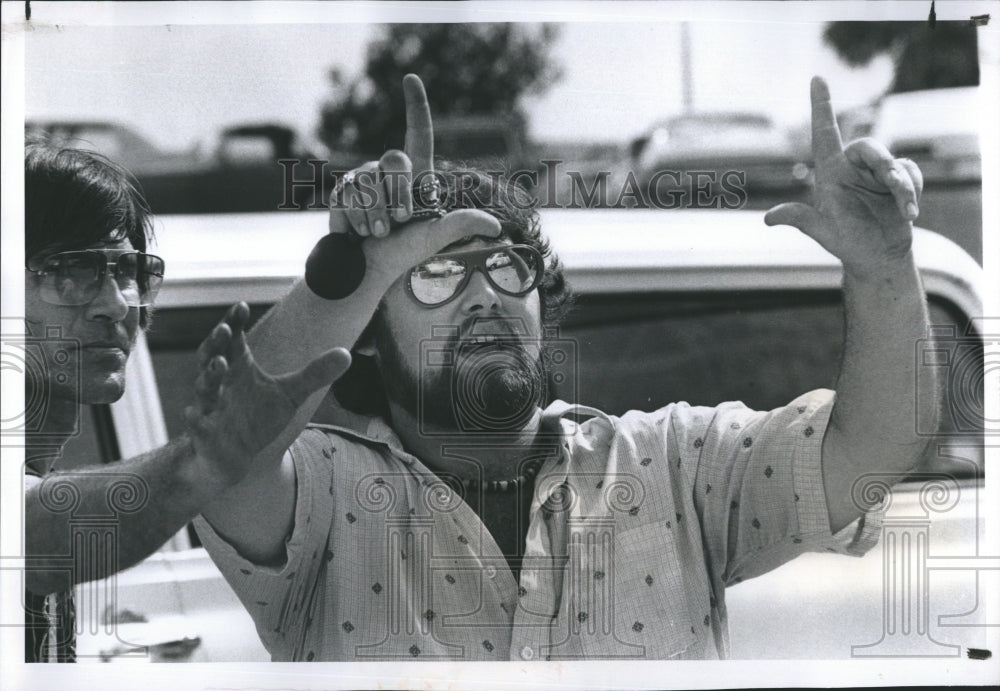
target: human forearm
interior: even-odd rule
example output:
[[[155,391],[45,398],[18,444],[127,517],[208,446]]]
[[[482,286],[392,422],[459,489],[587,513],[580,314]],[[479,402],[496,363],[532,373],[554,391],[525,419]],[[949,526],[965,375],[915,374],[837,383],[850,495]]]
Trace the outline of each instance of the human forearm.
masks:
[[[846,266],[844,282],[845,332],[844,354],[837,382],[837,399],[824,442],[824,481],[832,528],[836,531],[856,518],[862,508],[854,505],[852,488],[858,477],[868,473],[901,477],[917,463],[927,441],[916,434],[918,429],[929,429],[936,424],[937,410],[931,406],[918,406],[918,401],[936,400],[937,382],[929,371],[917,377],[915,355],[917,342],[926,336],[928,321],[923,291],[911,253],[907,252],[905,256],[886,264],[879,271],[857,274]]]
[[[234,547],[242,557],[257,564],[273,566],[283,563],[285,556],[285,540],[292,534],[296,501],[295,470],[290,456],[286,455],[278,462],[270,462],[252,471],[244,481],[221,494],[203,509],[202,515],[217,533]]]
[[[221,488],[200,510],[201,514],[244,555],[260,563],[274,561],[283,555],[283,541],[292,520],[295,499],[294,476],[289,464],[282,462],[285,450],[305,426],[322,395],[351,362],[345,348],[330,349],[340,314],[351,313],[351,304],[340,313],[299,285],[258,326],[253,352],[244,331],[249,312],[245,304],[236,305],[199,350],[200,374],[196,385],[197,401],[185,410],[185,421],[201,462],[224,479]],[[303,328],[295,330],[296,338],[282,338],[282,332],[300,320]],[[359,301],[352,301],[355,312]]]
[[[276,375],[296,370],[331,348],[339,346],[349,349],[353,347],[369,322],[391,281],[369,273],[356,291],[344,300],[325,300],[312,293],[303,280],[297,281],[291,290],[246,336],[258,365],[266,372]],[[326,392],[318,391],[306,400],[284,432],[262,454],[276,461],[312,417]]]
[[[361,243],[367,266],[364,280],[351,295],[339,300],[326,300],[312,293],[304,281],[297,282],[288,294],[256,325],[247,338],[258,364],[267,372],[279,374],[301,366],[320,353],[335,346],[350,348],[354,346],[368,324],[389,287],[408,269],[416,263],[433,255],[448,244],[469,236],[496,237],[500,232],[500,224],[495,218],[479,210],[461,209],[429,221],[418,221],[394,229],[386,237],[368,237]],[[286,429],[264,453],[275,461],[310,419],[322,400],[322,395],[318,393],[309,398]],[[342,215],[335,210],[331,216],[331,225]]]
[[[321,353],[335,346],[352,347],[368,323],[389,283],[376,276],[368,276],[353,294],[343,300],[325,300],[312,293],[303,280],[297,281],[289,293],[261,319],[248,334],[247,339],[256,360],[263,370],[275,375],[298,369]]]
[[[257,364],[265,371],[276,375],[300,367],[319,353],[335,346],[354,347],[390,286],[410,268],[454,242],[470,236],[497,237],[502,227],[496,218],[478,209],[458,209],[443,215],[432,209],[415,220],[409,180],[433,172],[433,136],[427,99],[419,79],[411,75],[403,80],[407,107],[407,128],[405,152],[388,150],[378,162],[371,162],[352,174],[363,172],[374,181],[373,198],[366,200],[352,181],[338,187],[337,204],[332,205],[329,228],[331,235],[350,233],[363,238],[360,245],[365,263],[364,277],[357,289],[345,298],[326,300],[313,293],[303,280],[298,282],[284,299],[262,319],[247,338]],[[254,454],[252,469],[244,478],[202,512],[212,526],[253,561],[277,561],[283,554],[283,540],[292,523],[295,507],[294,467],[284,453],[312,417],[323,397],[321,389],[297,405],[295,412],[261,452]],[[312,270],[324,267],[310,263]]]
[[[915,378],[915,344],[927,331],[926,305],[911,251],[913,238],[912,221],[918,216],[922,182],[920,170],[911,160],[894,158],[889,150],[870,138],[842,144],[827,85],[816,76],[811,82],[812,142],[816,179],[814,204],[788,203],[770,209],[764,220],[771,225],[786,223],[802,230],[840,260],[844,266],[845,350],[837,386],[837,398],[822,445],[822,471],[831,527],[836,532],[868,508],[855,502],[869,493],[852,491],[857,480],[866,473],[899,478],[917,463],[924,444],[916,433],[919,414],[923,426],[933,425],[935,410],[917,410],[917,400],[934,400],[935,383],[928,377]]]
[[[30,564],[26,577],[28,590],[43,594],[67,587],[67,573],[72,582],[101,578],[136,563],[154,551],[189,521],[218,487],[194,455],[189,439],[181,437],[158,449],[126,461],[67,472],[56,472],[39,481],[35,479],[25,491],[25,524],[27,553]],[[87,531],[99,531],[112,536],[110,542],[85,540]]]
[[[216,497],[201,512],[209,524],[245,558],[259,564],[279,564],[284,557],[284,541],[292,528],[295,505],[294,469],[285,452],[315,413],[326,391],[320,390],[312,394],[298,408],[282,431],[257,455],[243,479]],[[312,293],[303,280],[297,282],[288,295],[263,318],[246,337],[257,365],[271,374],[288,372],[301,367],[319,354],[335,346],[352,347],[370,320],[390,282],[384,274],[367,272],[364,281],[353,294],[343,300],[326,300]]]

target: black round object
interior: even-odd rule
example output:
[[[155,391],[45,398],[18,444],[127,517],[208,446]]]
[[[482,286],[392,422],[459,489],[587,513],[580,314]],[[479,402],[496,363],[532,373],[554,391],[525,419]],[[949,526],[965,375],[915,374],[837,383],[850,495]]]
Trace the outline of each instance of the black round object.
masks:
[[[318,241],[306,261],[305,272],[305,281],[310,290],[320,297],[330,300],[342,299],[352,294],[361,284],[366,272],[366,261],[359,240],[343,233],[332,233],[325,236]]]

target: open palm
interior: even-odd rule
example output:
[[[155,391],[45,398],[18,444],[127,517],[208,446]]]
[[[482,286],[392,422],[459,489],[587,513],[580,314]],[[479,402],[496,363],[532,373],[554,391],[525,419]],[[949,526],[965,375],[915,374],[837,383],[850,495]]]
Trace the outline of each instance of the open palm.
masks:
[[[199,456],[211,464],[216,476],[228,485],[238,483],[250,469],[253,459],[282,433],[299,408],[313,392],[331,385],[351,364],[350,354],[344,348],[336,348],[321,355],[298,371],[275,377],[263,371],[255,361],[246,340],[244,331],[249,317],[249,307],[241,302],[231,308],[223,320],[202,343],[198,350],[200,373],[196,383],[196,403],[185,408],[185,420],[188,432]]]

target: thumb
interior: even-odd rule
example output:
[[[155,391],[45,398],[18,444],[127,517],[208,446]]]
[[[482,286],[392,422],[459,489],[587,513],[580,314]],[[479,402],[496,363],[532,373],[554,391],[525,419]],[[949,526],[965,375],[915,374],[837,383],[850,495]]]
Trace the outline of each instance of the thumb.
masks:
[[[772,208],[765,214],[764,221],[767,226],[784,225],[789,225],[797,228],[819,242],[817,235],[821,224],[820,214],[811,206],[803,203],[792,202],[781,204]]]
[[[347,371],[351,363],[351,355],[345,348],[339,347],[322,354],[298,371],[280,376],[276,378],[286,394],[296,407],[301,405],[312,393],[329,386]]]
[[[459,209],[448,213],[439,219],[434,220],[425,236],[428,244],[425,256],[430,256],[444,247],[463,238],[471,236],[479,236],[489,238],[499,237],[501,230],[500,222],[493,216],[483,211],[476,209]]]

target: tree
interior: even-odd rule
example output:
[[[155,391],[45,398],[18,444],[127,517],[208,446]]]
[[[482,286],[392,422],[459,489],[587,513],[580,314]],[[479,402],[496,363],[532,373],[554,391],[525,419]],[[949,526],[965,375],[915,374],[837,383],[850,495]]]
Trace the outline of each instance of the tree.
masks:
[[[542,92],[560,75],[550,56],[550,46],[557,33],[556,26],[505,24],[398,24],[385,26],[383,35],[369,45],[364,74],[348,82],[338,69],[329,73],[335,96],[322,106],[319,136],[333,151],[351,150],[374,158],[390,147],[401,148],[405,117],[401,80],[406,73],[414,72],[424,81],[433,117],[477,115],[496,115],[523,126],[526,120],[521,105],[523,95]]]
[[[828,24],[823,33],[824,42],[834,48],[841,59],[852,67],[866,66],[876,56],[887,52],[894,62],[895,72],[889,92],[896,93],[927,89],[979,85],[979,75],[976,27],[967,22],[941,21],[932,25],[928,22],[836,22]]]

